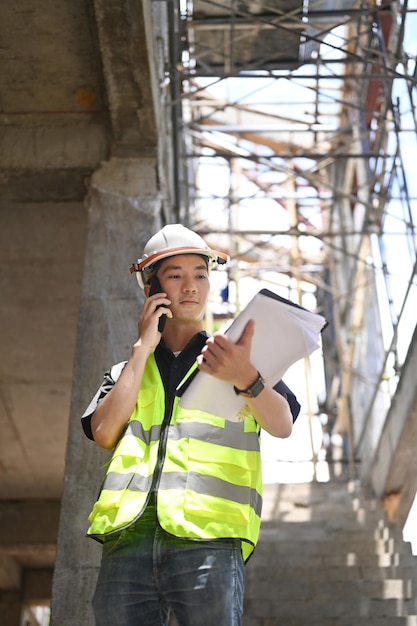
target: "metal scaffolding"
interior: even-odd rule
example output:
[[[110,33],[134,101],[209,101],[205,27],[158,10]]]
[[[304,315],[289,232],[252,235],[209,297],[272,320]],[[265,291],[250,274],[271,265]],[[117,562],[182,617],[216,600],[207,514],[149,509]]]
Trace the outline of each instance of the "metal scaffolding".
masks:
[[[323,432],[321,451],[312,447],[314,474],[321,453],[332,468],[337,463],[331,438],[338,432],[342,440],[342,458],[355,476],[363,459],[374,451],[415,329],[417,188],[411,163],[417,158],[416,80],[417,75],[415,31],[417,23],[417,6],[409,2],[357,2],[353,0],[265,0],[197,0],[175,5],[172,11],[170,65],[167,72],[171,88],[174,133],[176,138],[178,217],[232,256],[232,264],[221,290],[222,296],[217,304],[222,316],[232,316],[241,304],[244,280],[266,283],[285,296],[323,313],[331,324],[323,336],[325,394],[312,400],[311,365],[306,366],[308,419],[319,419]]]

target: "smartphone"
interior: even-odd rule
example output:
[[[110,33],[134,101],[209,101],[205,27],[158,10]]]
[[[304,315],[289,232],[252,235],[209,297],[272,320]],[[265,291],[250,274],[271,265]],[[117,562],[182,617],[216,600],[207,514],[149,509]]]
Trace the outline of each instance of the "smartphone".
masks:
[[[150,296],[161,292],[162,290],[159,279],[155,276],[154,276],[151,281],[151,286],[149,294]],[[167,316],[168,315],[164,314],[159,318],[158,325],[158,331],[162,333],[165,327]],[[160,305],[156,308],[158,308],[163,305]]]

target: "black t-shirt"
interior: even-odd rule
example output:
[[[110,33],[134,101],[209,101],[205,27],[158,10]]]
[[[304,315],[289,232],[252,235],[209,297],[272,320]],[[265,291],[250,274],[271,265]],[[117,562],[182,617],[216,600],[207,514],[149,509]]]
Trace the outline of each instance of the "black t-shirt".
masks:
[[[170,403],[175,395],[177,387],[196,360],[209,336],[205,331],[201,331],[192,337],[188,344],[177,356],[169,349],[165,345],[162,338],[155,350],[155,358],[165,390],[166,404]],[[126,362],[122,362],[113,367],[110,371],[105,373],[103,382],[81,419],[83,428],[87,437],[94,440],[91,429],[91,418],[100,400],[112,389]],[[294,394],[283,381],[279,381],[274,387],[277,392],[287,398],[294,422],[298,416],[300,411],[300,406]]]

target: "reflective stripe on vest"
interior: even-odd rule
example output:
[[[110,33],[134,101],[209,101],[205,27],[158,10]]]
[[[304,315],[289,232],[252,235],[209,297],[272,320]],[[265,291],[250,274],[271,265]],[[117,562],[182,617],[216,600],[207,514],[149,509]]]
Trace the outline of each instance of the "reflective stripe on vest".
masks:
[[[198,474],[175,472],[170,472],[164,475],[164,489],[174,489],[180,487],[183,483],[183,489],[187,488],[195,491],[199,491],[203,488],[202,493],[207,493],[219,498],[229,499],[241,504],[247,504],[247,488],[237,485],[232,485],[212,476],[203,476]],[[134,473],[122,474],[111,472],[106,475],[105,489],[111,491],[121,491],[128,488],[130,491],[147,492],[150,486],[151,477],[145,478]],[[260,515],[262,506],[262,498],[255,489],[250,490],[250,504],[257,514]]]
[[[169,426],[162,427],[165,406],[164,389],[154,357],[150,356],[147,362],[137,403],[128,425],[111,458],[99,498],[89,517],[91,525],[87,533],[97,538],[127,526],[140,516],[146,503],[155,472],[160,473],[157,491],[157,511],[159,522],[164,529],[175,536],[196,539],[239,538],[243,540],[242,549],[245,559],[250,555],[258,539],[262,504],[262,486],[259,444],[259,428],[252,416],[236,423],[204,412],[185,410],[180,407],[176,397]],[[159,468],[158,457],[163,462]]]

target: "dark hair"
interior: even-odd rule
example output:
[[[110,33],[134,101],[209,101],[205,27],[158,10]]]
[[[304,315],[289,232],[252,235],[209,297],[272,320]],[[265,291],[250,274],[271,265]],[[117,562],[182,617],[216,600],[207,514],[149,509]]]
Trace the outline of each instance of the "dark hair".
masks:
[[[146,281],[146,284],[150,284],[152,280],[152,279],[158,271],[162,263],[169,258],[173,258],[171,257],[166,257],[162,259],[157,261],[152,265],[147,268],[149,272],[149,274]],[[196,252],[195,254],[203,259],[206,265],[207,271],[209,267],[209,260],[207,256],[205,255],[199,254]],[[179,254],[171,255],[173,256],[177,256],[182,253],[177,253]]]
[[[146,284],[150,284],[153,278],[161,266],[162,260],[158,260],[160,261],[157,261],[152,265],[148,268],[149,274],[146,281]]]

